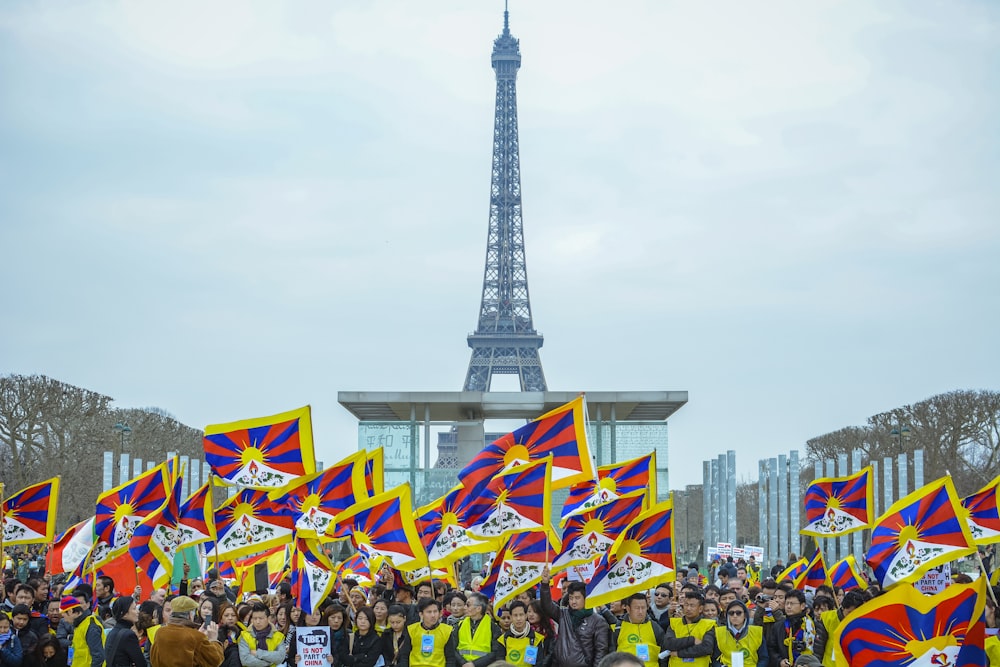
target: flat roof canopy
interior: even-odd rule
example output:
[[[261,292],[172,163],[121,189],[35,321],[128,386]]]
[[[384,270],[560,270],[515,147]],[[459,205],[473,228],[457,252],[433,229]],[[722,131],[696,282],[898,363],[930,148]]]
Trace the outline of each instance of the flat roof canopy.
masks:
[[[581,392],[548,391],[544,392],[338,392],[338,402],[360,421],[409,421],[412,413],[417,421],[423,421],[429,412],[429,421],[436,422],[481,421],[487,419],[510,419],[533,418],[573,400]],[[615,406],[615,419],[622,421],[662,421],[667,419],[688,401],[688,393],[684,391],[598,391],[586,393],[589,419],[596,420],[600,409],[602,419],[607,420],[611,417],[611,406]]]

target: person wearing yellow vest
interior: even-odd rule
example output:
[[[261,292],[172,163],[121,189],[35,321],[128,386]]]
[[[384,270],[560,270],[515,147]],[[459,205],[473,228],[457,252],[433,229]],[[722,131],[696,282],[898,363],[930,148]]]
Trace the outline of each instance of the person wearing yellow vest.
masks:
[[[762,627],[751,625],[747,608],[741,600],[734,600],[729,603],[724,614],[725,620],[715,631],[717,647],[714,659],[716,663],[728,667],[734,664],[733,654],[738,653],[742,654],[742,664],[748,667],[769,667],[769,657]]]
[[[69,651],[69,663],[71,667],[102,667],[105,661],[104,646],[104,636],[102,624],[77,597],[64,596],[60,604],[60,611],[73,625],[73,635]]]
[[[835,609],[823,612],[816,626],[816,638],[814,642],[813,651],[816,656],[821,656],[822,666],[827,667],[835,667],[834,642],[830,640],[843,618],[866,602],[866,594],[857,588],[845,593],[839,610]]]
[[[611,645],[616,651],[629,653],[638,657],[645,667],[659,667],[659,654],[666,649],[664,642],[665,634],[661,626],[649,618],[649,605],[644,593],[635,593],[626,600],[626,616],[614,629],[612,633]]]
[[[466,616],[455,628],[457,650],[463,661],[461,667],[485,667],[504,656],[504,650],[499,641],[501,631],[498,624],[487,614],[488,598],[480,593],[473,593],[468,596],[466,604]]]
[[[397,661],[397,667],[459,667],[464,661],[457,652],[456,635],[451,626],[441,623],[441,603],[434,598],[422,598],[417,605],[420,621],[406,627],[410,640],[400,645]]]
[[[527,607],[523,601],[516,600],[508,606],[511,619],[510,628],[500,637],[499,641],[505,652],[503,660],[516,667],[540,667],[545,664],[545,648],[544,637],[534,631],[528,622]]]
[[[239,649],[240,661],[243,667],[269,667],[284,663],[287,657],[287,650],[284,644],[284,634],[274,629],[270,622],[268,609],[262,604],[255,604],[250,614],[250,625],[247,630],[241,633],[239,640]]]
[[[688,591],[682,599],[682,616],[678,618],[671,618],[669,627],[664,628],[664,637],[665,657],[669,657],[668,667],[709,667],[716,648],[715,620],[702,618],[704,598],[700,593]]]

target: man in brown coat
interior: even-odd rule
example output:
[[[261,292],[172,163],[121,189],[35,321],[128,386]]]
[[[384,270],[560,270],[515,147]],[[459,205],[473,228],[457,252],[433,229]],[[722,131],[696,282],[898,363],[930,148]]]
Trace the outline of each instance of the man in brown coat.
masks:
[[[168,623],[157,631],[150,655],[151,667],[221,667],[224,655],[222,645],[217,641],[218,626],[213,621],[201,626],[194,622],[194,615],[198,604],[188,596],[178,596],[172,600],[170,617]]]

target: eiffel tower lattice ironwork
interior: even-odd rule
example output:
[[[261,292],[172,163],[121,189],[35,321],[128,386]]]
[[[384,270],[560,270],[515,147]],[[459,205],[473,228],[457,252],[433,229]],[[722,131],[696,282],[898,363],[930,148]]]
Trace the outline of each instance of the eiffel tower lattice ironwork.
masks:
[[[521,60],[518,41],[510,34],[509,15],[505,8],[503,33],[493,42],[492,65],[496,75],[496,97],[488,239],[481,305],[476,330],[467,337],[472,353],[464,387],[464,391],[489,391],[493,374],[518,374],[521,391],[546,391],[546,384],[539,355],[544,337],[534,329],[529,298],[523,231],[516,89],[516,79]]]

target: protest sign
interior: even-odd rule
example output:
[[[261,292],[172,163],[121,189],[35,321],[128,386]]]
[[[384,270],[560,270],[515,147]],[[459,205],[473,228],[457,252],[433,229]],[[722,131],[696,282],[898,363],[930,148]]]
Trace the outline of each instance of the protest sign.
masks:
[[[929,570],[918,580],[914,584],[917,590],[925,594],[933,595],[944,591],[951,582],[951,566],[949,562]]]
[[[331,654],[330,637],[330,627],[298,627],[296,631],[297,654],[301,657],[297,667],[329,667],[325,657]]]

